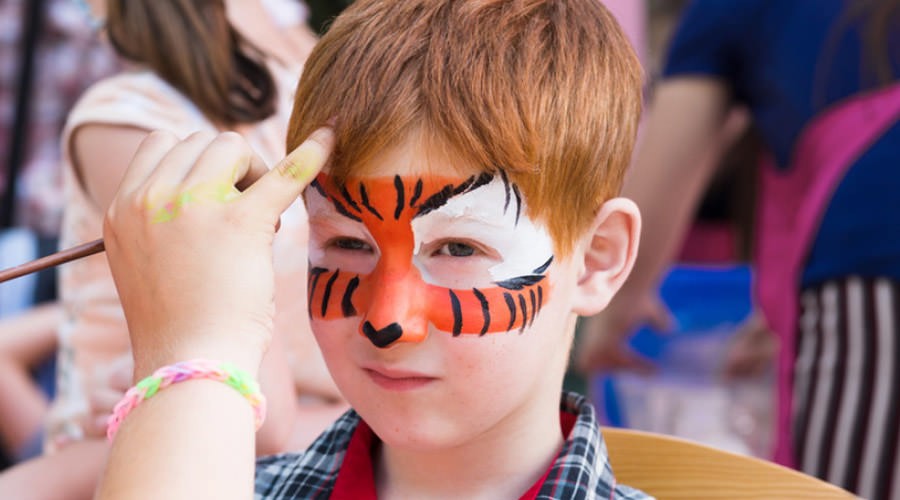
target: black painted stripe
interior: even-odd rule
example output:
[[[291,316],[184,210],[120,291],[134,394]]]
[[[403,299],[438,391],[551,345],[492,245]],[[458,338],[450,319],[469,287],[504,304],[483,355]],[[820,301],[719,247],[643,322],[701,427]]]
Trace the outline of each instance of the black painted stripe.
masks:
[[[543,294],[541,286],[538,286],[537,289],[538,298],[537,303],[537,307],[536,311],[538,311],[542,309]]]
[[[533,270],[533,274],[544,274],[545,272],[549,267],[553,261],[555,257],[551,255],[549,259],[543,264],[537,268]]]
[[[510,183],[505,171],[501,170],[499,172],[502,180],[504,184],[505,193],[504,214],[507,212],[511,198]]]
[[[374,207],[370,205],[369,200],[366,189],[364,184],[360,183],[360,192],[361,202],[364,207],[377,218],[383,221],[383,217],[381,215]]]
[[[519,192],[519,187],[514,184],[512,186],[514,196],[516,194],[516,225],[519,225],[519,218],[522,214],[522,193]]]
[[[510,290],[521,290],[526,287],[538,283],[546,277],[543,275],[525,275],[494,283],[499,287]]]
[[[481,306],[484,321],[483,326],[479,334],[480,335],[485,335],[490,325],[491,321],[489,305],[487,300],[485,296],[477,288],[473,288],[473,292],[475,296],[479,301]]]
[[[405,207],[405,187],[401,178],[399,175],[395,175],[394,180],[394,185],[397,195],[396,206],[395,210],[394,215],[395,220],[399,219]]]
[[[453,193],[453,185],[445,185],[440,191],[427,198],[419,207],[415,216],[416,217],[420,217],[445,205]]]
[[[362,212],[359,206],[352,198],[346,187],[347,186],[341,186],[341,193],[342,197],[347,204],[353,209],[357,212]]]
[[[475,176],[471,176],[460,184],[454,187],[452,194],[454,195],[458,195],[467,191],[472,184],[474,184],[475,180],[476,180]]]
[[[308,302],[308,314],[311,318],[312,314],[312,302],[317,284],[320,277],[323,273],[327,272],[327,269],[319,267],[315,267],[310,269],[309,273],[310,279],[310,283],[308,287],[308,293],[309,297]]]
[[[490,173],[485,172],[480,174],[471,186],[467,190],[467,192],[475,190],[491,182],[494,176]]]
[[[518,299],[522,314],[522,324],[520,329],[520,333],[524,332],[524,330],[528,322],[527,309],[526,303],[523,295],[519,293]]]
[[[530,319],[529,326],[532,325],[537,313],[536,295],[533,288],[529,290],[532,311],[532,315]]]
[[[314,188],[321,196],[327,199],[329,197],[328,196],[324,189],[318,181],[318,180],[314,179],[309,185],[309,186]]]
[[[325,288],[323,292],[323,297],[321,309],[321,314],[323,317],[326,315],[331,292],[333,285],[337,278],[339,274],[339,269],[337,269],[329,279],[326,284]]]
[[[458,298],[453,290],[449,290],[452,311],[454,317],[454,321],[452,333],[453,337],[461,335],[462,323],[462,315],[461,306]]]
[[[357,315],[357,311],[352,302],[352,297],[360,282],[359,276],[354,276],[348,283],[342,298],[341,304],[343,316],[346,317],[352,317]]]
[[[336,198],[330,198],[337,212],[346,217],[358,222],[362,222],[362,220],[356,215],[347,210],[347,208]]]
[[[516,306],[515,302],[512,297],[508,292],[504,292],[503,295],[510,313],[510,318],[509,323],[507,327],[507,331],[511,331],[514,325],[516,317]]]
[[[440,191],[427,198],[420,206],[414,217],[419,217],[437,209],[443,206],[453,197],[465,192],[469,192],[482,186],[492,181],[493,175],[488,173],[483,173],[476,177],[474,176],[470,177],[457,186],[449,185],[444,186]]]
[[[410,200],[409,205],[410,208],[413,208],[421,196],[423,192],[423,182],[421,178],[416,182],[413,195]]]

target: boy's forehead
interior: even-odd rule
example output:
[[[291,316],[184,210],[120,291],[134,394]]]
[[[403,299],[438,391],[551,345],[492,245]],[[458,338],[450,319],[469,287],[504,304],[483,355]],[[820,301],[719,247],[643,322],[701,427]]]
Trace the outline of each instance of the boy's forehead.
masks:
[[[375,153],[363,164],[351,165],[344,172],[348,179],[363,180],[369,178],[379,178],[400,176],[405,178],[426,177],[465,178],[483,173],[486,169],[453,152],[451,148],[439,141],[422,139],[420,134],[412,134],[398,144],[383,149]],[[323,172],[331,174],[330,168],[326,167]]]

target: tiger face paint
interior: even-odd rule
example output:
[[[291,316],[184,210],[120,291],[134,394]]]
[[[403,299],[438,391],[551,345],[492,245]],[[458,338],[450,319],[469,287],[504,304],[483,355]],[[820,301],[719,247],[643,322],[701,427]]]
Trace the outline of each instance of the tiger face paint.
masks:
[[[483,335],[513,331],[524,332],[532,323],[551,293],[546,274],[553,261],[553,243],[548,231],[525,215],[525,203],[518,188],[503,175],[485,173],[465,178],[401,176],[352,179],[343,186],[336,186],[327,174],[320,174],[307,190],[306,198],[310,219],[309,315],[313,321],[360,317],[360,332],[379,348],[398,342],[418,342],[426,338],[429,326],[454,335]]]

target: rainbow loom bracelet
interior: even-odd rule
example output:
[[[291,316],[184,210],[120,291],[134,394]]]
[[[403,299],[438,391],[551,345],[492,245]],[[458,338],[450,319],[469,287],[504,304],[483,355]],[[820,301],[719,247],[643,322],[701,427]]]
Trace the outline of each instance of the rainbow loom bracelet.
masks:
[[[112,440],[125,417],[143,401],[155,395],[158,391],[176,383],[194,379],[206,379],[220,381],[234,388],[249,401],[253,409],[255,418],[255,427],[258,431],[264,420],[266,412],[266,401],[256,381],[246,372],[229,363],[200,359],[196,359],[177,363],[160,368],[128,390],[115,407],[107,422],[107,438]]]

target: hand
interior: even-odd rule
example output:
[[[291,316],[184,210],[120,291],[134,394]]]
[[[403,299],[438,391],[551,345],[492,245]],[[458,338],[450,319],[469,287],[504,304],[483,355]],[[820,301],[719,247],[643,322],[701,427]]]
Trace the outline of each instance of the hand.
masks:
[[[272,242],[281,213],[292,204],[328,158],[333,144],[333,133],[327,128],[318,131],[269,172],[239,134],[225,133],[217,136],[200,132],[180,142],[170,132],[151,133],[136,152],[107,213],[104,229],[104,239],[110,266],[127,319],[135,362],[135,379],[142,378],[161,366],[199,356],[231,362],[255,375],[271,337],[274,309],[274,274],[272,262]]]
[[[761,312],[755,311],[738,329],[726,354],[722,370],[723,376],[727,379],[751,378],[762,374],[773,365],[778,346],[775,335],[769,328]]]
[[[647,293],[632,299],[624,295],[616,296],[607,309],[597,315],[583,319],[581,335],[575,356],[575,367],[584,374],[599,371],[619,371],[628,370],[646,374],[651,373],[655,370],[653,363],[635,353],[626,343],[637,328],[645,324],[660,332],[665,332],[671,329],[673,321],[670,312],[655,293]]]
[[[89,413],[83,419],[81,426],[87,437],[97,439],[105,439],[109,415],[111,415],[115,406],[123,397],[125,393],[133,384],[134,363],[130,352],[96,368],[90,378],[87,397],[89,405]]]

